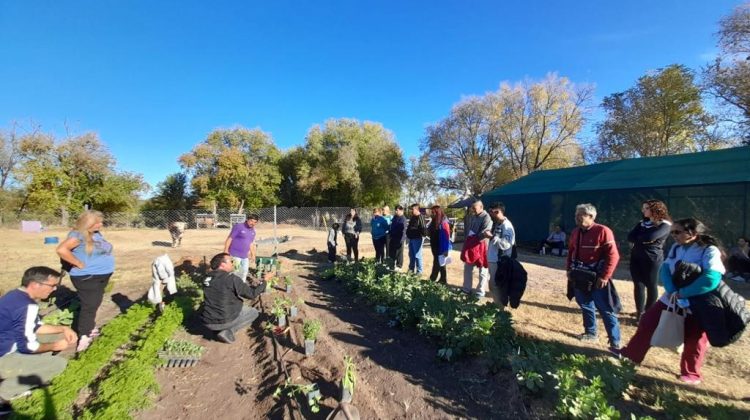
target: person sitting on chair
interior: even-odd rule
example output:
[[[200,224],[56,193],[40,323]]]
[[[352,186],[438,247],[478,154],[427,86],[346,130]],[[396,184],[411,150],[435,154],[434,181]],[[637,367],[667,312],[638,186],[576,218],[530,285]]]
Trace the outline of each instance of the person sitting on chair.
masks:
[[[566,245],[566,234],[559,225],[555,225],[553,229],[545,240],[543,241],[539,250],[539,253],[543,255],[547,253],[547,248],[550,249],[549,253],[551,254],[553,250],[558,249],[558,255],[562,256],[564,250]]]
[[[218,332],[217,336],[219,340],[225,343],[231,343],[235,341],[235,334],[241,329],[248,326],[259,316],[257,309],[243,305],[243,299],[256,299],[266,288],[266,281],[261,282],[258,286],[253,287],[247,284],[233,272],[234,268],[232,258],[229,253],[221,253],[214,256],[210,262],[210,271],[204,281],[204,301],[201,317],[204,324],[208,329]]]

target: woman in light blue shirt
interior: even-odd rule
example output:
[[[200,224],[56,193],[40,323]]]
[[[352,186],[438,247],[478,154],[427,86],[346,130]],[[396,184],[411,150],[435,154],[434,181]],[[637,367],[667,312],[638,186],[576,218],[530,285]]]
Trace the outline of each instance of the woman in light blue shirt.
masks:
[[[104,217],[100,211],[87,210],[80,215],[73,230],[69,233],[67,238],[57,247],[57,252],[61,259],[71,266],[69,271],[71,280],[77,291],[81,305],[77,325],[77,331],[79,338],[77,351],[84,351],[99,334],[95,321],[97,311],[103,299],[104,291],[115,268],[115,264],[112,245],[104,239],[100,231],[103,226]]]

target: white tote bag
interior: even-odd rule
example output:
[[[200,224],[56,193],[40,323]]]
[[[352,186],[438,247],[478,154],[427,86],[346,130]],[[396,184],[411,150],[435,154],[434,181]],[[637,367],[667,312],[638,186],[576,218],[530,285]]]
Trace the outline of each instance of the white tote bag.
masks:
[[[684,336],[685,310],[678,307],[675,296],[673,295],[667,308],[662,310],[658,325],[651,338],[651,346],[673,349],[677,348],[683,344]]]

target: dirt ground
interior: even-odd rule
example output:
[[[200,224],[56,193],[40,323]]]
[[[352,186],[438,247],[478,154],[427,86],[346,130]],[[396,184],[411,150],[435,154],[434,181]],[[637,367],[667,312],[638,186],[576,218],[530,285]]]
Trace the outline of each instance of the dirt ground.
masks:
[[[291,275],[295,282],[292,296],[304,299],[300,317],[292,323],[291,332],[276,350],[261,328],[265,315],[231,346],[211,340],[211,334],[192,324],[181,334],[207,348],[200,365],[187,369],[161,369],[157,375],[163,390],[152,408],[140,414],[143,419],[204,418],[208,415],[220,418],[300,418],[286,400],[275,400],[271,396],[281,379],[280,371],[285,368],[301,383],[318,382],[323,396],[319,418],[325,418],[335,405],[345,354],[353,357],[360,376],[353,402],[364,418],[510,418],[535,417],[533,408],[524,405],[509,373],[492,374],[476,359],[447,364],[436,359],[437,346],[413,332],[389,328],[386,320],[345,292],[337,282],[319,280],[319,270],[325,262],[325,232],[280,226],[277,235],[288,235],[292,238],[278,247],[282,263],[282,275]],[[150,285],[150,262],[165,251],[175,262],[184,257],[207,257],[222,251],[227,230],[187,230],[181,248],[171,249],[167,230],[106,230],[102,233],[114,245],[117,263],[112,288],[105,299],[97,320],[99,325],[119,313],[121,306],[142,297]],[[582,330],[580,309],[566,298],[562,258],[521,253],[520,258],[529,274],[529,283],[520,308],[511,311],[517,330],[543,340],[561,342],[578,351],[593,354],[606,351],[606,335],[599,320],[601,343],[583,344],[574,339]],[[710,349],[704,369],[705,379],[698,389],[678,384],[679,358],[674,352],[653,348],[637,372],[643,378],[678,387],[683,394],[711,403],[720,402],[750,410],[750,334],[745,334],[739,342],[722,349]],[[65,237],[66,231],[54,230],[32,235],[8,229],[0,231],[8,245],[6,263],[0,269],[0,291],[18,286],[23,270],[32,265],[60,266],[52,245],[43,245],[44,236]],[[623,341],[627,340],[635,331],[633,297],[625,263],[621,263],[615,282],[625,307],[621,318]],[[301,345],[301,318],[314,317],[324,322],[314,357],[304,357]],[[449,283],[458,287],[462,281],[462,265],[453,262],[449,267]],[[360,241],[361,255],[374,256],[367,234]],[[258,230],[259,240],[273,236],[270,226],[260,223]],[[729,284],[747,298],[750,294],[750,284]],[[258,255],[270,255],[274,246],[262,242]],[[425,250],[426,273],[431,270],[431,254]],[[274,362],[274,351],[283,355],[283,365]],[[266,295],[265,307],[273,297]],[[73,288],[66,278],[64,285]]]

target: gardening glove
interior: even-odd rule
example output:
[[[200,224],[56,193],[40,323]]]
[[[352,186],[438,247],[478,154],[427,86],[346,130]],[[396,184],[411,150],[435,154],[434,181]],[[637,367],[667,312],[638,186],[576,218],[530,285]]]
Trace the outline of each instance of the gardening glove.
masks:
[[[685,287],[694,282],[702,273],[702,269],[700,265],[693,263],[687,263],[681,260],[675,264],[675,269],[672,278],[674,285],[678,289]]]

